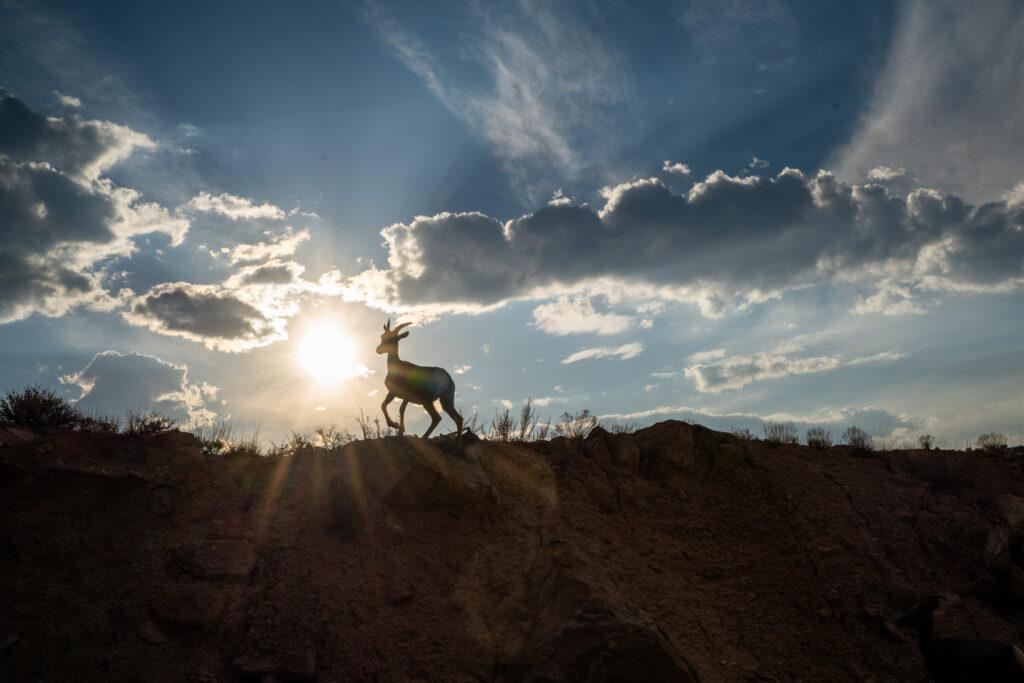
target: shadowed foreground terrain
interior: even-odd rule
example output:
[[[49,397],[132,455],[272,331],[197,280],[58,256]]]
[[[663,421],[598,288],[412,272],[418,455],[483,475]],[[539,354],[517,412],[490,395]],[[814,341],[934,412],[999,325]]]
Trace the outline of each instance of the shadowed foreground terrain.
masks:
[[[469,442],[463,457],[444,439],[393,438],[355,442],[336,452],[310,449],[289,457],[206,457],[190,434],[172,433],[147,438],[0,427],[0,678],[7,680],[515,680],[927,680],[913,635],[891,624],[924,591],[941,591],[954,598],[936,617],[938,632],[1020,641],[1024,632],[1024,575],[1018,566],[1024,506],[1024,458],[1018,451],[858,453],[847,447],[770,446],[672,420],[623,436],[596,429],[586,440],[529,443]]]

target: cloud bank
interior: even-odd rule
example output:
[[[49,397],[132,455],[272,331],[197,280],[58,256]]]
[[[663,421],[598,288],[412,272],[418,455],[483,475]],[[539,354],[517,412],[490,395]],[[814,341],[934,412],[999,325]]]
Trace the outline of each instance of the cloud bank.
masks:
[[[83,369],[60,378],[63,383],[77,386],[81,393],[77,400],[78,406],[87,411],[95,411],[101,414],[119,416],[126,410],[141,412],[155,410],[182,423],[197,425],[213,422],[217,415],[209,405],[216,395],[217,388],[205,383],[196,383],[188,381],[188,368],[184,365],[176,365],[152,356],[135,352],[125,353],[109,350],[97,353]]]
[[[153,203],[143,202],[138,191],[118,186],[100,174],[139,149],[154,149],[155,143],[148,137],[123,126],[104,121],[85,120],[75,115],[50,118],[28,108],[20,99],[0,89],[0,323],[20,320],[34,313],[58,317],[79,304],[108,309],[118,306],[120,299],[105,289],[102,262],[113,256],[129,256],[135,249],[132,237],[149,233],[164,233],[174,243],[181,243],[190,222]]]
[[[486,310],[515,299],[540,298],[591,287],[620,290],[624,284],[646,297],[694,302],[706,315],[717,316],[730,307],[745,306],[805,285],[856,283],[886,291],[887,299],[865,304],[863,312],[906,304],[922,293],[1010,291],[1024,283],[1024,207],[1004,200],[974,206],[956,196],[925,188],[897,196],[877,184],[850,185],[825,172],[810,175],[787,167],[775,177],[733,177],[717,170],[685,193],[676,193],[656,178],[637,180],[604,189],[604,207],[559,202],[504,223],[480,212],[443,213],[382,229],[389,267],[366,270],[347,281],[346,297],[390,310],[418,309],[433,312]]]

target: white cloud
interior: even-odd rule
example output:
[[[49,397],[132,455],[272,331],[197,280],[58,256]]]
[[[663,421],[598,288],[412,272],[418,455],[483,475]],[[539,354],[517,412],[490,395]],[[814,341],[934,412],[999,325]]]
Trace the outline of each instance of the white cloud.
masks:
[[[760,353],[749,356],[735,356],[713,363],[696,363],[684,369],[686,376],[694,379],[698,391],[714,393],[722,391],[741,388],[753,382],[795,375],[825,372],[840,367],[841,361],[837,357],[827,356],[796,358],[765,353]]]
[[[617,347],[595,347],[582,349],[572,354],[561,361],[562,364],[571,364],[584,360],[616,357],[622,360],[634,358],[643,352],[644,348],[642,344],[638,342],[634,342]]]
[[[711,360],[723,358],[726,354],[726,350],[723,348],[712,349],[693,353],[687,358],[691,361],[697,363],[704,362]]]
[[[310,239],[310,230],[304,229],[294,232],[289,228],[282,235],[276,236],[266,242],[262,241],[254,244],[238,244],[233,247],[224,247],[220,251],[228,255],[231,263],[249,262],[280,258],[293,255],[299,246]]]
[[[747,167],[752,170],[762,170],[768,167],[770,163],[768,160],[753,156]]]
[[[588,333],[603,335],[614,335],[625,331],[633,326],[634,320],[631,316],[607,313],[598,313],[589,298],[584,296],[562,297],[555,302],[541,305],[533,310],[532,324],[548,334],[557,335],[581,334]]]
[[[83,105],[79,98],[63,94],[58,91],[54,91],[54,93],[61,105],[71,108],[79,108]]]
[[[828,372],[844,366],[853,366],[897,360],[903,357],[902,353],[894,351],[884,351],[868,356],[845,359],[837,355],[797,356],[786,355],[787,348],[795,351],[801,349],[802,343],[780,345],[769,352],[735,356],[713,355],[722,350],[716,349],[707,357],[697,360],[690,356],[694,363],[684,369],[684,375],[693,379],[697,390],[703,393],[715,393],[742,388],[754,382],[796,375],[815,374]]]
[[[468,372],[472,369],[472,366],[467,364],[468,365],[458,365],[453,368],[453,372],[458,375],[464,374]]]
[[[683,175],[690,175],[691,169],[689,165],[679,162],[672,162],[669,160],[664,160],[662,169],[664,172]]]
[[[868,179],[878,181],[887,181],[896,179],[904,176],[906,172],[904,168],[900,167],[886,166],[876,166],[869,170],[867,174]]]
[[[283,210],[271,204],[267,203],[258,205],[251,199],[226,193],[215,195],[202,191],[180,208],[185,211],[208,213],[220,215],[235,221],[240,220],[283,220],[286,216]]]

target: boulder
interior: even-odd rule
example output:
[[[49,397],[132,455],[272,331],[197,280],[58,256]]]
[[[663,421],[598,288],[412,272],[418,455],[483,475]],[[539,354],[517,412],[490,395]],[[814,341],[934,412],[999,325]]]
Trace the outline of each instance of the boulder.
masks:
[[[533,681],[571,680],[628,682],[635,681],[674,683],[698,680],[685,659],[676,653],[661,635],[647,628],[622,620],[608,609],[587,610],[578,621],[567,624],[550,637],[528,649],[511,667],[512,680]]]
[[[497,496],[486,473],[478,462],[467,457],[446,455],[429,442],[415,437],[401,437],[380,442],[357,442],[346,447],[344,455],[349,471],[343,474],[351,481],[353,488],[358,488],[357,482],[361,481],[376,498],[392,508],[407,510],[447,510],[464,511],[485,515],[493,513],[497,508]]]
[[[5,425],[0,428],[0,446],[17,445],[34,441],[37,437],[32,431],[26,428],[12,425]]]
[[[998,580],[1005,593],[1010,597],[1016,599],[1024,599],[1024,571],[1014,560],[1013,547],[1020,548],[1023,541],[1021,532],[1015,532],[1006,527],[995,527],[990,532],[987,539],[984,552],[984,564]]]
[[[152,606],[155,617],[160,621],[203,630],[210,630],[217,624],[224,609],[224,596],[215,588],[207,584],[179,584],[167,589],[153,600]]]
[[[184,570],[196,578],[211,579],[245,580],[253,570],[256,560],[255,546],[251,542],[243,540],[212,540],[188,544],[177,549],[174,554],[174,561]]]
[[[670,419],[636,432],[631,437],[638,447],[640,455],[639,468],[641,476],[652,480],[678,484],[685,480],[702,480],[713,464],[715,446],[732,443],[736,440],[729,435],[713,431],[704,427]]]
[[[1004,494],[996,497],[995,500],[996,506],[1002,515],[1007,525],[1013,529],[1024,531],[1024,498],[1010,494]]]

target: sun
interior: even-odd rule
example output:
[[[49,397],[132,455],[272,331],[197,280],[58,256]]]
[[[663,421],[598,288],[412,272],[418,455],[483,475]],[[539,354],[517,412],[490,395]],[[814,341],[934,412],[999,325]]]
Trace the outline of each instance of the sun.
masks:
[[[355,361],[355,350],[351,337],[336,326],[329,323],[317,323],[307,329],[297,347],[297,359],[299,364],[314,380],[324,383],[334,383],[364,374],[366,369]]]

